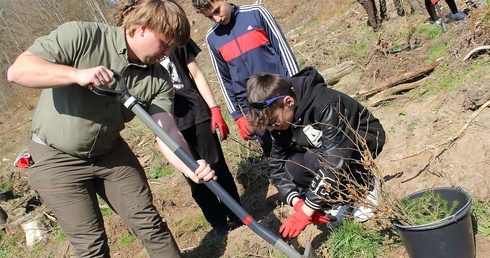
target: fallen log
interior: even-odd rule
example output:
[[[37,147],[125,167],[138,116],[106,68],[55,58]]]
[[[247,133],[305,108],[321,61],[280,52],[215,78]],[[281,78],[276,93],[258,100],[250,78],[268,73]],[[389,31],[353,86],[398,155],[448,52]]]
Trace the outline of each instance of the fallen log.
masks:
[[[332,86],[339,82],[341,78],[351,73],[354,69],[356,67],[353,61],[346,61],[334,67],[329,68],[324,71],[321,72],[324,78],[326,83],[328,86]]]
[[[409,71],[397,76],[390,79],[385,83],[379,86],[364,92],[360,92],[357,94],[357,98],[362,99],[366,99],[380,92],[393,87],[402,83],[418,77],[425,74],[432,72],[440,63],[440,58],[431,64],[420,68],[413,71]]]
[[[369,99],[368,104],[369,106],[373,106],[374,107],[379,105],[380,103],[397,98],[395,95],[396,94],[410,90],[418,87],[422,85],[425,79],[425,78],[418,81],[411,83],[406,83],[398,85],[380,92],[374,95]]]

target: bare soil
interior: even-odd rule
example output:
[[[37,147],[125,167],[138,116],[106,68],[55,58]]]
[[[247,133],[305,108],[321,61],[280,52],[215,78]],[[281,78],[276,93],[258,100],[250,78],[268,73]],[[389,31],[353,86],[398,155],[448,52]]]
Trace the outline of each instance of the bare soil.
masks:
[[[463,188],[474,198],[489,199],[490,179],[486,173],[490,163],[490,111],[484,106],[490,99],[490,75],[488,71],[489,57],[486,53],[463,60],[473,48],[490,44],[489,23],[480,23],[481,17],[490,15],[488,9],[472,9],[469,18],[460,22],[448,21],[448,32],[431,38],[427,35],[419,38],[420,46],[394,54],[387,51],[393,46],[407,42],[407,32],[416,24],[427,23],[427,13],[415,14],[408,17],[398,17],[390,1],[388,3],[391,19],[383,23],[383,27],[376,35],[366,24],[366,13],[356,1],[265,1],[261,3],[270,10],[281,26],[302,66],[313,66],[322,72],[343,62],[354,61],[356,68],[332,87],[355,97],[361,92],[377,87],[405,74],[428,65],[428,57],[436,51],[429,46],[445,42],[446,52],[436,69],[408,82],[421,83],[416,89],[396,94],[392,100],[371,107],[369,99],[360,99],[381,121],[387,133],[387,141],[383,151],[376,161],[389,191],[400,197],[425,188],[442,186]],[[176,174],[162,179],[150,179],[156,206],[169,225],[186,257],[280,257],[280,252],[255,234],[248,227],[241,227],[229,233],[226,241],[216,241],[209,226],[202,228],[178,226],[200,215],[200,210],[191,197],[189,189],[182,175]],[[230,168],[234,171],[244,207],[252,216],[273,233],[277,233],[280,224],[291,212],[291,208],[283,205],[274,187],[269,184],[265,161],[259,159],[257,145],[240,139],[230,118],[227,119],[233,135],[223,145]],[[18,105],[11,110],[5,110],[0,118],[0,154],[2,174],[15,179],[16,200],[1,204],[13,221],[23,216],[25,202],[32,194],[27,183],[25,170],[12,168],[12,163],[18,153],[27,150],[29,138],[29,121],[37,98],[35,93],[26,90],[18,95]],[[138,241],[122,246],[116,246],[121,237],[131,233],[117,215],[107,216],[105,221],[114,257],[147,257],[146,252]],[[198,61],[214,88],[217,97],[222,101],[215,76],[212,70],[204,40],[205,33],[211,22],[194,12],[188,0],[183,2],[194,27],[193,37],[203,50]],[[321,245],[328,239],[328,230],[309,225],[304,232],[289,243],[302,252],[306,242],[311,242],[318,255],[328,257],[327,247]],[[130,142],[146,167],[152,167],[153,140],[151,133]],[[46,241],[45,249],[37,257],[72,257],[72,250],[67,241]],[[475,235],[477,257],[486,257],[490,252],[490,237]],[[396,245],[383,257],[408,257],[402,245]],[[447,84],[448,75],[459,84],[436,93],[430,93],[433,86]],[[25,250],[26,258],[29,251],[25,246],[21,230],[11,227],[8,234],[20,234],[17,248]],[[136,130],[141,130],[139,125],[129,124],[127,131]],[[456,1],[461,10],[465,7],[463,1]],[[253,1],[235,1],[237,5]],[[352,61],[352,55],[361,58]]]

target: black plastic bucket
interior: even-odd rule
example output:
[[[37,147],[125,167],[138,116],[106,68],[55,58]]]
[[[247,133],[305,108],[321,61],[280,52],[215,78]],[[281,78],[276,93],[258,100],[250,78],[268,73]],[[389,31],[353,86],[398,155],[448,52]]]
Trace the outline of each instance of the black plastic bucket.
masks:
[[[454,201],[458,202],[457,211],[452,215],[435,222],[423,225],[411,226],[407,226],[397,223],[393,223],[401,238],[408,255],[412,258],[475,258],[475,244],[471,216],[470,212],[472,200],[470,195],[460,188],[440,187],[442,188],[432,188],[435,194],[440,195],[442,199],[448,201],[448,206],[451,207]],[[415,199],[422,196],[426,190],[423,190],[407,196],[403,199]]]

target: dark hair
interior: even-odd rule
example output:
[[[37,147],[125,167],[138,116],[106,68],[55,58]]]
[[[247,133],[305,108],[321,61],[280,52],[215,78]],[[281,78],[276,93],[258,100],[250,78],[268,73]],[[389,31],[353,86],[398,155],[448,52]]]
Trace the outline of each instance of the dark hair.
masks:
[[[116,26],[124,26],[128,34],[133,33],[137,26],[148,26],[161,40],[169,40],[169,45],[175,45],[182,46],[186,44],[190,37],[190,25],[185,12],[181,6],[173,0],[123,0],[118,1],[116,9],[114,13],[114,19]]]
[[[277,74],[259,73],[250,77],[247,83],[247,103],[254,102],[264,102],[275,97],[283,95],[290,96],[296,99],[296,95],[291,85]],[[272,115],[275,109],[284,107],[284,101],[276,101],[263,109],[259,110],[250,108],[247,117],[250,124],[255,128],[262,131],[266,128],[270,121]]]
[[[212,2],[213,4],[214,0],[192,0],[192,4],[195,9],[197,13],[201,13],[201,12],[210,8]]]

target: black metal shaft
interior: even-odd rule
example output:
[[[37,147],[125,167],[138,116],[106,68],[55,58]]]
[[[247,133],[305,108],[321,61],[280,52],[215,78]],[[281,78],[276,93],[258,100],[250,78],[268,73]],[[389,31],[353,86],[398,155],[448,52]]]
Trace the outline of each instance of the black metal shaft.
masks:
[[[298,258],[303,257],[294,249],[288,245],[282,240],[260,224],[237,202],[214,180],[211,180],[204,183],[215,195],[219,197],[222,202],[243,221],[243,223],[258,235],[269,243],[277,248],[290,258]],[[159,139],[188,167],[194,172],[200,165],[185,150],[174,141],[166,131],[161,128],[141,106],[137,102],[133,97],[129,96],[122,98],[125,100],[124,105],[133,111],[138,118],[154,132]]]

